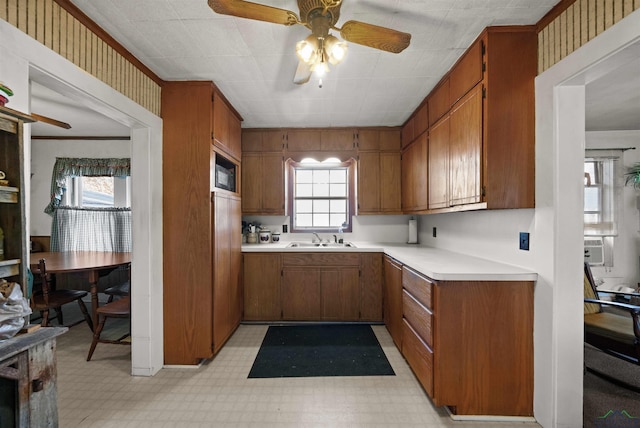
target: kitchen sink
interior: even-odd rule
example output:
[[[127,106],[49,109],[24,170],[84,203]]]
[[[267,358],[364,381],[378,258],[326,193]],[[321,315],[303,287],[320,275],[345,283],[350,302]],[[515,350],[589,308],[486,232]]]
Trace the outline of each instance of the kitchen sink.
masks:
[[[354,244],[349,242],[341,243],[320,243],[298,242],[292,242],[286,247],[291,248],[345,248],[343,247],[352,248],[358,248]]]

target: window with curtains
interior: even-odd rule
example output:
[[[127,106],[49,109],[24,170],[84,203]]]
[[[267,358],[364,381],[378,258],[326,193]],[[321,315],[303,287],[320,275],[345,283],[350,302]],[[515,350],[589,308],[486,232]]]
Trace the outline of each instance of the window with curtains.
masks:
[[[125,252],[131,251],[131,217],[129,184],[130,178],[130,158],[57,158],[53,170],[51,190],[51,200],[44,211],[52,215],[51,251],[102,251]]]
[[[584,163],[584,233],[585,239],[602,239],[603,257],[602,264],[609,267],[613,266],[613,250],[615,238],[618,234],[618,225],[620,221],[621,209],[622,176],[620,165],[622,153],[616,150],[606,151],[587,151]]]

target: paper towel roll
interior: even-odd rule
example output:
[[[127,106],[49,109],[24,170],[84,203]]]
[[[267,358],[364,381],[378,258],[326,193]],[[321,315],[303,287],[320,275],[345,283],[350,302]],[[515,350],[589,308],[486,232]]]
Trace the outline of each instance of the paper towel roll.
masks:
[[[408,242],[409,244],[413,244],[418,243],[418,233],[417,220],[413,219],[409,219],[409,233]]]

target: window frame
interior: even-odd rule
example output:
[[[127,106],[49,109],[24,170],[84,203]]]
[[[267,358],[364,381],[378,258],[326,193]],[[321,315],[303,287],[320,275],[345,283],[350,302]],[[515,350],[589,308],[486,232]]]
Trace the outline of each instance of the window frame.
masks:
[[[356,161],[352,158],[346,161],[334,164],[328,165],[320,163],[316,164],[307,164],[295,161],[290,158],[286,161],[287,179],[287,183],[286,187],[287,193],[287,209],[290,219],[290,233],[339,233],[340,227],[334,227],[320,228],[316,227],[312,228],[302,228],[296,227],[295,214],[295,173],[296,169],[317,169],[346,168],[347,172],[347,227],[341,228],[342,232],[352,232],[353,226],[353,217],[355,214],[355,180],[356,182],[355,169]],[[324,197],[321,199],[328,199]]]

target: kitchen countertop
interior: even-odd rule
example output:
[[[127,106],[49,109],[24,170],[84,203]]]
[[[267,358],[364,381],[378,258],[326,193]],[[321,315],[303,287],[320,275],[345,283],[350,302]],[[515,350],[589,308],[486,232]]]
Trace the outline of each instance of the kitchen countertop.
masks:
[[[397,260],[404,265],[434,280],[449,281],[464,281],[468,280],[483,281],[537,281],[537,273],[521,267],[463,254],[435,248],[410,244],[388,243],[354,242],[355,247],[287,247],[292,242],[281,242],[266,244],[242,244],[242,252],[276,252],[280,253],[291,252],[381,252]]]

